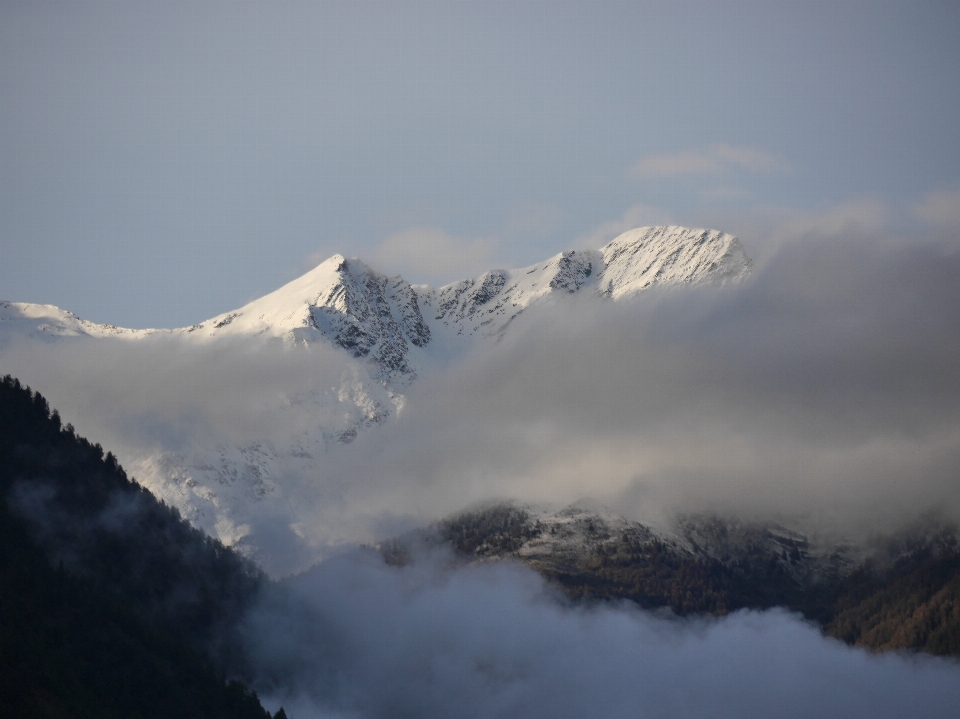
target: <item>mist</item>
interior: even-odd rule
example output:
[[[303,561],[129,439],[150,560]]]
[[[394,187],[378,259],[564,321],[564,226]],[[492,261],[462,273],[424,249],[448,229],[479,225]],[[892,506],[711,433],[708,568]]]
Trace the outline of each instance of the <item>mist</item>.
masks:
[[[949,521],[960,519],[960,317],[960,254],[955,243],[887,238],[876,233],[846,239],[809,237],[768,249],[749,280],[738,286],[650,290],[630,301],[612,303],[571,296],[522,314],[498,342],[482,345],[404,388],[403,408],[383,424],[364,427],[352,444],[327,443],[312,460],[289,460],[274,478],[283,495],[257,521],[267,547],[259,558],[266,562],[290,552],[294,541],[315,561],[345,543],[374,542],[479,503],[502,500],[553,506],[590,502],[633,518],[659,523],[682,513],[713,512],[859,538],[894,531],[933,510]],[[182,453],[246,442],[276,442],[350,424],[360,405],[344,400],[343,387],[358,387],[389,404],[384,388],[362,378],[363,369],[333,347],[285,348],[278,342],[192,344],[158,335],[144,342],[78,341],[67,345],[19,344],[0,353],[0,367],[41,390],[82,433],[114,450],[128,468],[154,449]],[[324,395],[322,409],[304,399]]]
[[[489,353],[474,355],[439,378],[413,386],[399,420],[331,453],[328,459],[344,476],[363,477],[372,490],[363,501],[435,516],[494,499],[561,504],[593,501],[642,520],[684,512],[719,512],[751,519],[784,518],[810,528],[839,529],[851,534],[891,531],[933,508],[953,519],[960,517],[960,334],[960,253],[942,244],[875,243],[864,239],[794,244],[783,247],[741,287],[651,290],[629,304],[558,302],[550,309],[522,316]]]
[[[550,506],[584,502],[654,524],[684,513],[710,512],[858,539],[895,531],[932,511],[951,521],[960,517],[960,253],[955,243],[867,236],[807,238],[770,248],[742,285],[652,290],[628,302],[597,302],[571,295],[520,316],[498,342],[477,345],[403,389],[404,399],[387,421],[362,427],[352,443],[326,442],[312,459],[287,458],[276,475],[277,495],[249,505],[261,517],[239,544],[275,577],[321,562],[269,591],[244,621],[245,655],[252,684],[272,711],[283,705],[291,719],[412,716],[847,717],[949,716],[960,702],[957,662],[892,652],[877,656],[824,637],[816,627],[783,610],[738,612],[723,618],[679,618],[624,604],[572,604],[530,569],[504,562],[462,566],[441,551],[401,568],[386,566],[377,552],[344,548],[384,539],[474,505],[499,500]],[[286,348],[279,342],[189,344],[167,334],[139,342],[77,340],[8,343],[0,352],[0,368],[39,389],[78,431],[114,451],[127,467],[154,451],[188,454],[234,443],[282,443],[350,424],[361,390],[390,403],[385,389],[362,378],[363,367],[328,346]]]
[[[645,612],[630,604],[585,606],[566,603],[530,569],[503,563],[454,568],[446,555],[420,556],[415,564],[401,568],[387,566],[372,552],[340,557],[294,579],[250,615],[246,630],[258,691],[272,710],[282,705],[293,719],[328,717],[672,717],[941,717],[950,715],[960,701],[960,670],[955,661],[915,655],[874,655],[823,637],[815,627],[784,611],[739,612],[722,619],[683,619]]]
[[[92,439],[108,446],[135,447],[160,447],[173,452],[216,443],[238,443],[255,438],[269,441],[305,431],[316,426],[336,424],[333,412],[323,414],[324,407],[312,406],[310,415],[301,410],[301,398],[329,389],[355,373],[346,356],[331,347],[315,346],[290,351],[278,339],[222,339],[212,343],[198,344],[174,335],[162,333],[141,340],[69,338],[57,343],[24,340],[0,353],[3,368],[43,390],[65,418]]]

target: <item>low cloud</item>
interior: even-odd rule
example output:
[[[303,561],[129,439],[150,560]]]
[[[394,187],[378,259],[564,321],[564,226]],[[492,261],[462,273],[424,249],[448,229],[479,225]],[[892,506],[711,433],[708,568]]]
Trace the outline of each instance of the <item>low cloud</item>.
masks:
[[[387,568],[374,553],[334,559],[295,579],[251,616],[246,631],[258,691],[269,708],[283,705],[290,716],[300,719],[335,717],[550,717],[665,718],[838,717],[940,717],[949,715],[960,701],[960,670],[955,662],[925,657],[873,655],[822,637],[814,627],[783,611],[740,612],[720,620],[681,620],[654,616],[631,605],[569,606],[531,570],[502,563],[450,569],[445,556],[422,557],[413,566]]]
[[[841,240],[831,237],[785,245],[744,286],[650,292],[632,304],[558,303],[552,311],[522,316],[497,347],[411,388],[402,417],[331,454],[328,466],[342,476],[365,477],[366,489],[355,486],[355,506],[433,518],[488,499],[565,503],[593,499],[644,520],[653,511],[723,511],[751,518],[790,517],[855,533],[890,530],[932,508],[960,517],[960,372],[954,359],[960,355],[960,253],[937,245],[883,246],[866,239]]]
[[[289,477],[284,513],[270,506],[287,535],[273,550],[288,553],[291,519],[318,554],[343,541],[370,541],[491,498],[560,504],[588,499],[641,519],[658,511],[721,511],[752,517],[788,516],[861,534],[889,530],[932,508],[960,517],[960,336],[960,247],[870,234],[844,235],[844,221],[804,225],[802,239],[782,243],[742,286],[650,291],[630,303],[586,301],[574,295],[519,318],[503,340],[412,385],[399,418],[362,431],[352,445],[333,444],[307,476]],[[503,564],[453,568],[449,555],[422,556],[411,567],[385,567],[376,553],[345,553],[288,582],[290,593],[273,595],[250,616],[245,634],[255,687],[273,710],[282,704],[293,719],[340,717],[758,717],[948,717],[960,701],[957,663],[928,657],[870,654],[822,637],[814,627],[783,611],[740,612],[720,620],[666,618],[624,605],[570,606],[529,569]],[[193,345],[168,337],[139,343],[67,341],[61,353],[45,342],[4,349],[0,365],[43,392],[64,417],[97,442],[184,449],[226,441],[277,440],[339,419],[320,415],[298,395],[340,388],[350,362],[333,347],[285,348],[272,342]]]
[[[119,448],[181,452],[204,446],[245,442],[255,438],[264,441],[278,440],[336,421],[335,410],[317,416],[316,407],[302,401],[311,394],[329,392],[353,371],[344,353],[324,345],[289,348],[277,340],[227,338],[204,344],[164,333],[136,341],[120,339],[63,338],[54,352],[47,342],[22,341],[5,350],[0,358],[4,372],[11,372],[45,396],[79,432],[115,451]]]
[[[780,219],[770,235],[772,241],[788,241],[823,238],[862,238],[866,236],[875,236],[882,230],[890,213],[887,207],[881,202],[874,199],[867,198],[842,204],[820,212],[792,213]]]
[[[709,177],[732,171],[739,171],[754,174],[773,174],[789,172],[791,168],[788,162],[782,157],[759,149],[718,143],[710,146],[706,151],[688,151],[679,153],[654,155],[645,158],[631,168],[630,173],[637,178],[660,177]]]
[[[295,533],[316,557],[345,542],[374,541],[480,502],[499,499],[553,505],[589,500],[642,520],[682,511],[728,512],[751,518],[789,517],[802,528],[826,526],[854,535],[893,530],[932,509],[960,519],[960,336],[960,252],[956,245],[893,238],[875,228],[884,208],[866,202],[779,226],[777,237],[796,239],[774,243],[750,280],[739,286],[648,291],[631,302],[609,302],[573,295],[521,315],[502,338],[431,369],[405,390],[404,410],[384,423],[362,429],[353,443],[307,448],[313,459],[292,458],[276,472],[284,497],[259,515],[279,528],[269,551],[288,557],[284,544]],[[157,448],[184,453],[225,444],[288,443],[290,438],[341,422],[354,405],[337,400],[341,392],[359,385],[358,368],[337,348],[318,346],[304,352],[272,345],[212,344],[208,348],[157,340],[134,347],[119,342],[76,342],[55,353],[49,344],[9,349],[0,358],[3,368],[42,391],[80,430],[124,459]],[[328,392],[328,411],[297,397]]]
[[[717,207],[702,211],[695,216],[695,221],[701,226],[721,228],[739,237],[747,248],[752,258],[760,265],[787,245],[799,242],[864,241],[872,245],[871,252],[898,246],[905,247],[922,239],[896,234],[890,229],[891,220],[896,214],[896,209],[874,198],[867,197],[852,200],[837,205],[803,211],[782,207],[763,207],[728,209]]]

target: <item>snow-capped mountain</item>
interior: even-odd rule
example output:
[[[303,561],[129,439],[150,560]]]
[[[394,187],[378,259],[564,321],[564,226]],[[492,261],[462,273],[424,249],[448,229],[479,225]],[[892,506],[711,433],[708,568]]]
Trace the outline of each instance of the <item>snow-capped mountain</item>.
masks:
[[[412,286],[400,276],[387,277],[357,259],[334,255],[309,272],[277,290],[242,307],[189,327],[173,330],[132,330],[90,322],[53,306],[0,302],[0,331],[4,337],[19,334],[41,337],[80,336],[138,339],[159,334],[186,336],[201,340],[240,336],[281,338],[287,344],[310,344],[327,340],[365,362],[373,378],[389,383],[410,381],[431,354],[450,350],[438,336],[498,336],[525,310],[560,296],[575,294],[619,300],[655,286],[739,282],[749,273],[751,262],[738,239],[721,231],[671,227],[644,227],[625,232],[600,250],[568,251],[531,266],[514,270],[495,270],[436,289],[425,285]]]
[[[406,390],[414,383],[429,382],[431,372],[470,355],[479,344],[490,347],[506,336],[519,315],[535,316],[537,308],[571,302],[623,302],[655,286],[738,283],[749,274],[751,262],[737,238],[719,231],[676,227],[648,227],[627,231],[601,249],[563,252],[543,262],[516,270],[494,270],[438,288],[411,284],[399,276],[387,277],[359,260],[335,255],[298,279],[242,307],[184,329],[131,330],[89,322],[54,306],[0,302],[0,352],[32,340],[42,353],[68,353],[92,343],[148,343],[149,347],[176,346],[178,351],[259,342],[293,351],[317,349],[319,364],[336,355],[342,369],[335,382],[290,388],[264,415],[279,420],[295,414],[303,420],[285,437],[250,434],[243,439],[199,440],[172,448],[145,436],[141,442],[129,439],[120,458],[153,493],[178,508],[191,522],[230,545],[237,545],[277,574],[303,564],[307,558],[278,560],[265,537],[264,523],[282,528],[283,542],[313,542],[299,523],[292,485],[317,474],[329,452],[350,442],[363,430],[386,422],[404,407]]]
[[[495,270],[436,289],[425,285],[412,286],[400,276],[386,277],[358,260],[335,255],[302,277],[236,311],[221,315],[187,330],[208,337],[235,334],[270,334],[295,343],[309,343],[325,338],[358,358],[366,358],[375,378],[392,383],[413,379],[426,359],[443,341],[433,341],[448,335],[497,337],[524,310],[560,295],[577,293],[619,299],[658,285],[737,282],[747,275],[751,263],[737,238],[715,230],[696,230],[678,227],[648,227],[626,232],[598,251],[565,251],[542,263],[515,270]]]

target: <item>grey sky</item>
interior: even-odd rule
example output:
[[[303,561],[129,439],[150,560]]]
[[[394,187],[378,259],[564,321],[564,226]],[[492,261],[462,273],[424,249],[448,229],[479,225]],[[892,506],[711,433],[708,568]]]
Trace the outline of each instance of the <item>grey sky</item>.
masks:
[[[855,219],[872,218],[881,230],[906,234],[960,226],[960,82],[960,7],[955,3],[586,3],[5,3],[0,6],[0,299],[58,304],[89,319],[135,327],[189,325],[270,291],[336,250],[421,280],[444,282],[493,265],[524,265],[566,248],[609,239],[619,226],[662,221],[716,226],[755,242],[852,209]]]

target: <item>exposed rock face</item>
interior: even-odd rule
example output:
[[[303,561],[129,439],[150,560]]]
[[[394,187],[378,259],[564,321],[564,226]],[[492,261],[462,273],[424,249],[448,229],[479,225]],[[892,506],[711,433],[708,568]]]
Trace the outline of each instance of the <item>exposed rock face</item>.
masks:
[[[695,230],[679,227],[647,227],[626,232],[600,250],[567,251],[534,266],[513,270],[495,270],[439,288],[412,286],[401,277],[385,277],[358,260],[335,255],[309,273],[264,298],[190,329],[211,335],[218,331],[260,333],[294,337],[297,342],[327,339],[359,359],[366,359],[372,376],[376,380],[402,387],[418,375],[410,347],[427,350],[436,334],[499,336],[520,313],[535,305],[569,295],[587,293],[598,298],[620,299],[655,286],[737,283],[749,274],[751,262],[736,237],[714,230]]]
[[[683,516],[668,529],[646,525],[604,512],[573,506],[557,511],[507,503],[475,508],[382,543],[378,549],[389,564],[417,562],[419,547],[449,545],[464,562],[487,562],[505,559],[526,563],[571,597],[621,601],[628,598],[644,607],[679,614],[725,614],[742,609],[788,608],[820,626],[824,633],[851,644],[878,651],[907,650],[960,657],[960,615],[954,610],[960,597],[960,534],[956,525],[929,519],[856,548],[822,537],[807,536],[774,523],[749,523],[713,515]]]
[[[372,360],[374,376],[387,382],[415,378],[416,374],[409,365],[407,340],[420,347],[429,341],[429,329],[425,326],[412,288],[400,277],[388,278],[373,271],[358,261],[341,260],[335,269],[338,279],[337,283],[309,309],[311,324],[325,336],[357,358],[368,358]]]
[[[409,361],[409,346],[424,347],[430,342],[431,332],[421,313],[416,292],[402,277],[388,277],[375,271],[359,260],[335,255],[310,272],[276,291],[226,315],[209,320],[188,331],[209,337],[239,333],[277,336],[294,345],[328,340],[357,359],[364,360],[372,378],[381,382],[402,385],[416,378],[416,373]]]
[[[564,290],[571,294],[581,288],[592,275],[594,262],[590,259],[588,253],[569,251],[561,254],[556,260],[557,272],[550,281],[549,286],[552,290]]]

